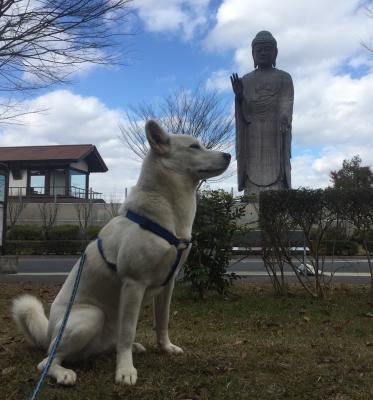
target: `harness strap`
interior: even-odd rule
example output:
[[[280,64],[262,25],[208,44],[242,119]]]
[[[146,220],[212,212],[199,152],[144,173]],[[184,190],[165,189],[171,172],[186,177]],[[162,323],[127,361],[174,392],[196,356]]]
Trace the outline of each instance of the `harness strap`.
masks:
[[[161,286],[166,286],[174,274],[178,266],[184,250],[188,247],[191,242],[186,240],[180,239],[178,238],[172,233],[155,222],[145,217],[139,215],[127,209],[125,216],[132,221],[138,224],[142,228],[151,232],[167,241],[171,245],[175,246],[177,253],[176,259],[174,263],[171,267],[169,272],[165,280]],[[97,242],[98,249],[101,256],[107,265],[109,269],[116,273],[117,268],[116,264],[109,262],[105,256],[104,252],[103,247],[102,239],[98,237]]]
[[[106,257],[104,253],[102,239],[100,238],[97,239],[97,244],[99,252],[101,256],[107,265],[109,269],[113,271],[114,272],[118,271],[117,270],[116,264],[109,262]]]
[[[177,249],[177,254],[176,259],[169,272],[165,280],[162,285],[162,286],[166,286],[167,285],[174,274],[179,264],[182,254],[185,249]]]
[[[190,242],[178,238],[169,231],[161,226],[155,222],[145,217],[143,217],[127,209],[126,216],[127,218],[141,226],[144,229],[148,230],[164,239],[172,245],[177,247],[181,244],[189,245]],[[184,247],[185,248],[188,246]]]

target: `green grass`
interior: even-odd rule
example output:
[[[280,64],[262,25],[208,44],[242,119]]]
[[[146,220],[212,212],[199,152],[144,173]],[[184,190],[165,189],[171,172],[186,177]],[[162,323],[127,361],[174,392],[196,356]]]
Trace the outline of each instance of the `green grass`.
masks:
[[[312,300],[294,287],[291,298],[275,298],[268,286],[235,285],[233,296],[225,300],[212,296],[203,302],[197,302],[186,292],[179,288],[174,295],[170,331],[173,342],[183,347],[185,354],[180,356],[169,356],[155,349],[150,306],[144,308],[139,326],[137,339],[147,347],[147,353],[133,356],[139,376],[135,387],[121,387],[114,384],[115,354],[107,354],[72,364],[78,375],[77,385],[70,388],[58,387],[49,377],[39,398],[51,400],[56,399],[82,400],[95,399],[185,399],[251,399],[338,400],[373,399],[373,304],[366,287],[338,287],[331,300]],[[10,318],[9,310],[10,298],[21,292],[34,293],[49,304],[58,290],[58,286],[37,284],[11,285],[2,284],[0,290],[0,399],[14,400],[27,399],[38,377],[35,366],[43,357],[42,353],[29,347],[16,331]]]

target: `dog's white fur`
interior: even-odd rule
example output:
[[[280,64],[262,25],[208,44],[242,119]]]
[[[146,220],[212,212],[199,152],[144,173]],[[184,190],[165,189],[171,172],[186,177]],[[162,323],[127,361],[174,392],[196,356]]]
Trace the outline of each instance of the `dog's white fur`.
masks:
[[[122,207],[120,215],[112,219],[101,231],[99,235],[103,242],[104,252],[109,262],[117,264],[117,273],[110,270],[98,251],[96,241],[86,247],[86,260],[76,298],[61,342],[49,372],[60,384],[71,385],[76,382],[76,374],[73,370],[64,368],[61,364],[64,360],[76,360],[116,347],[117,355],[115,382],[131,385],[136,384],[137,372],[133,365],[132,353],[146,351],[142,345],[134,342],[140,308],[143,301],[153,298],[157,343],[167,353],[182,353],[183,349],[171,343],[168,334],[169,310],[175,275],[166,286],[161,286],[176,258],[176,248],[160,237],[144,229],[123,216],[127,209],[153,220],[180,238],[190,239],[196,207],[196,189],[200,180],[219,175],[228,167],[230,154],[206,150],[196,139],[186,135],[167,135],[155,121],[147,121],[146,130],[150,150],[144,160],[140,176],[137,184]],[[41,302],[31,295],[23,295],[13,301],[13,317],[28,341],[35,345],[46,349],[51,346],[61,324],[73,287],[79,263],[77,261],[51,306],[49,322],[46,317]],[[190,246],[183,253],[178,269],[183,265],[190,250]],[[46,357],[37,367],[40,371],[46,363]]]

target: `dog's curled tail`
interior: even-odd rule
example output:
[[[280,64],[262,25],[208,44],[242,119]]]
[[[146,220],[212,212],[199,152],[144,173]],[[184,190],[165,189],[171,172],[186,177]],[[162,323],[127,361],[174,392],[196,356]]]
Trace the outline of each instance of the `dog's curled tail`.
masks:
[[[48,340],[47,336],[48,326],[48,320],[45,314],[43,306],[41,302],[36,297],[26,294],[16,298],[13,300],[12,309],[12,316],[20,331],[24,334],[27,341],[34,346],[44,349],[48,348]]]

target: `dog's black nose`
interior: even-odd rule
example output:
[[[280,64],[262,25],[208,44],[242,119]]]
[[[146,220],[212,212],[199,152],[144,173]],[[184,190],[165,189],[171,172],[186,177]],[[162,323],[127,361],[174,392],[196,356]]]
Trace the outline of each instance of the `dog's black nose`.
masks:
[[[230,161],[231,159],[231,155],[228,153],[223,153],[223,156],[225,160]]]

